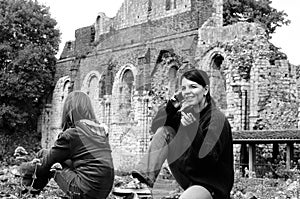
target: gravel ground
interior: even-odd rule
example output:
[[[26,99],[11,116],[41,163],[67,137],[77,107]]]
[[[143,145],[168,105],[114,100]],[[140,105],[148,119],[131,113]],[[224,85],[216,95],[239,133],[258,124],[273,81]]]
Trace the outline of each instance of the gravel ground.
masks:
[[[52,179],[39,195],[33,195],[29,193],[23,193],[24,188],[21,185],[21,179],[22,178],[18,177],[17,166],[0,166],[0,198],[3,199],[62,199],[67,199],[66,195],[59,188],[53,179]],[[180,192],[178,185],[172,180],[165,179],[159,178],[155,184],[152,191],[154,199],[160,199],[165,197],[171,199],[173,198],[177,198],[175,195],[177,195],[176,193]],[[130,176],[116,176],[119,185],[122,180],[125,184],[129,180]],[[107,199],[120,199],[125,197],[118,197],[111,194]],[[169,196],[174,195],[174,197]],[[152,198],[151,196],[147,198]]]

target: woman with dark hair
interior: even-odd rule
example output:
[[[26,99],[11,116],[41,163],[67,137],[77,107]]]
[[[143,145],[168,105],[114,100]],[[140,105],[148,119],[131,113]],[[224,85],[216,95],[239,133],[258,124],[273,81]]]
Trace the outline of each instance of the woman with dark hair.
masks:
[[[155,181],[165,160],[167,159],[171,171],[176,180],[184,190],[179,199],[229,199],[234,180],[233,161],[233,149],[231,128],[229,123],[224,114],[217,109],[210,95],[209,88],[209,78],[206,72],[196,69],[192,69],[183,74],[181,80],[181,92],[177,94],[168,101],[164,109],[159,110],[152,124],[152,131],[155,132],[147,153],[138,164],[136,168],[132,173],[133,177],[146,184],[150,187],[153,187]]]
[[[50,150],[41,150],[38,155],[42,156],[36,168],[36,179],[26,181],[26,175],[23,179],[27,184],[32,183],[34,189],[41,189],[47,184],[48,180],[52,177],[63,191],[71,198],[89,199],[106,198],[109,194],[112,188],[114,179],[114,171],[111,150],[108,140],[108,136],[103,125],[99,124],[96,119],[90,99],[88,95],[80,91],[74,91],[69,94],[64,102],[61,126],[63,131],[58,137],[53,146]],[[63,169],[50,172],[51,167],[56,163],[60,163]]]

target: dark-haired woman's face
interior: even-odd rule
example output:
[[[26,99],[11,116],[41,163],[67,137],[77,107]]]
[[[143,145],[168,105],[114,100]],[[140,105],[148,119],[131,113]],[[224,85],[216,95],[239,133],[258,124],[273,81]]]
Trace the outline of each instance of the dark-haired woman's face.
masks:
[[[182,93],[184,97],[186,105],[191,106],[200,105],[200,106],[204,104],[205,100],[205,95],[207,94],[208,90],[201,85],[193,81],[183,78],[181,83],[181,87]]]

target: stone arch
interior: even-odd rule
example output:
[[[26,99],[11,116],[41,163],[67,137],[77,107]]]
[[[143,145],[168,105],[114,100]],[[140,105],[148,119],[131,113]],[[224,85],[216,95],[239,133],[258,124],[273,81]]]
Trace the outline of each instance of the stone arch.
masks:
[[[87,93],[88,95],[92,94],[92,97],[98,98],[99,94],[99,83],[101,79],[101,74],[97,71],[90,71],[85,77],[83,81],[81,89],[82,91]],[[93,85],[96,86],[96,93],[91,94],[93,93],[90,92],[93,91],[91,87]],[[97,84],[95,85],[95,81],[97,80]]]
[[[52,100],[52,105],[49,116],[45,115],[41,117],[49,117],[49,124],[45,124],[49,126],[47,129],[43,130],[42,138],[41,142],[43,147],[48,148],[52,146],[57,137],[57,136],[61,131],[61,120],[62,114],[63,104],[69,92],[70,81],[70,77],[69,76],[65,76],[60,78],[57,82],[53,91]],[[44,128],[46,127],[41,127]]]
[[[157,58],[155,67],[154,68],[151,74],[151,90],[154,95],[153,98],[152,103],[159,105],[160,104],[174,94],[178,89],[179,85],[178,78],[179,74],[178,71],[182,64],[181,62],[182,60],[180,56],[175,53],[174,53],[172,49],[168,50],[161,50]]]
[[[61,98],[62,98],[62,102],[63,104],[69,92],[70,81],[68,78],[64,83],[62,93],[63,91]]]
[[[98,13],[98,14],[96,18],[95,25],[94,23],[96,40],[97,42],[99,39],[99,35],[103,34],[104,32],[104,22],[106,18],[106,15],[102,12]]]
[[[114,84],[113,85],[113,90],[112,95],[113,93],[112,108],[113,113],[115,116],[113,118],[120,122],[128,122],[130,119],[130,114],[132,110],[132,99],[134,92],[135,94],[136,82],[137,71],[136,67],[131,64],[128,64],[124,66],[117,72]]]
[[[53,94],[52,101],[52,109],[53,114],[56,119],[53,119],[52,126],[52,127],[56,128],[60,128],[61,122],[61,116],[62,112],[63,104],[69,92],[70,81],[70,77],[69,76],[65,76],[65,77],[60,78],[56,84],[55,87]]]
[[[84,78],[81,90],[84,92],[86,92],[89,96],[91,100],[93,107],[95,111],[96,116],[99,121],[101,121],[101,115],[102,115],[100,110],[102,110],[100,99],[99,97],[101,92],[100,89],[100,84],[102,75],[97,71],[90,71]]]
[[[202,64],[200,64],[200,69],[201,69],[207,72],[210,78],[210,89],[211,95],[216,102],[216,105],[225,113],[226,113],[227,107],[227,101],[228,97],[227,96],[229,85],[229,71],[225,68],[227,68],[226,61],[226,55],[222,48],[216,48],[207,53],[203,60]]]

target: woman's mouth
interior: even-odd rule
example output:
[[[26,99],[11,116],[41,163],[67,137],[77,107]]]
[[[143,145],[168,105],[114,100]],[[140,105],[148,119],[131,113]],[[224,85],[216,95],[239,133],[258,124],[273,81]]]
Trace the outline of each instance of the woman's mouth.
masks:
[[[186,96],[185,99],[186,100],[188,101],[193,100],[194,97],[192,96]]]

